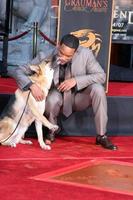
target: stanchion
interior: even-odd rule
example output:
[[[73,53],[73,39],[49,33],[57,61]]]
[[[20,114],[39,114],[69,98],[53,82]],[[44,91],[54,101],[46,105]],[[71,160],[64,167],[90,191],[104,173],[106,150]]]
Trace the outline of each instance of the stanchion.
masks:
[[[3,77],[8,77],[7,74],[7,60],[8,50],[7,52],[8,48],[8,42],[10,41],[17,40],[28,34],[31,30],[33,30],[33,34],[32,47],[33,47],[32,52],[32,57],[34,58],[36,57],[38,48],[37,43],[38,34],[43,37],[43,39],[47,41],[51,44],[55,46],[56,46],[56,42],[52,40],[40,30],[39,31],[38,22],[34,22],[32,27],[28,30],[22,33],[20,33],[17,35],[12,37],[8,37],[8,34],[4,32],[1,32],[0,35],[1,36],[3,37],[0,37],[0,42],[3,42],[4,43],[3,50],[4,53],[3,54],[2,61],[0,61],[0,76]]]
[[[4,29],[4,33],[2,34],[3,38],[3,44],[2,57],[2,61],[0,63],[1,67],[0,65],[0,73],[1,77],[7,77],[7,64],[8,48],[8,43],[9,29],[9,25],[11,29],[10,19],[9,16],[10,18],[12,8],[13,2],[12,0],[7,0],[6,3],[6,7],[5,20]]]
[[[38,28],[38,22],[34,22],[33,27],[33,50],[32,54],[33,58],[35,58],[37,54],[37,42]]]

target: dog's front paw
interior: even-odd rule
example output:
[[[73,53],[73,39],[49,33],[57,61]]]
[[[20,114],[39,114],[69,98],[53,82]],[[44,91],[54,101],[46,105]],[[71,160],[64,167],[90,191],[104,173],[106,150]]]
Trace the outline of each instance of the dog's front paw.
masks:
[[[40,147],[45,150],[51,150],[51,149],[50,145],[46,145],[43,141],[41,144],[40,142]]]

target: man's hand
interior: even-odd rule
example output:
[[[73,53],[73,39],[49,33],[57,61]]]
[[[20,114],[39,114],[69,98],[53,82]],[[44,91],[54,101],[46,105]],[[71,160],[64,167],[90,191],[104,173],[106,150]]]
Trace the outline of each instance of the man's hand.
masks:
[[[61,92],[67,91],[74,87],[76,85],[76,81],[75,78],[70,78],[72,79],[68,79],[64,81],[59,85],[57,89]]]
[[[31,92],[33,96],[36,100],[37,101],[42,101],[45,97],[45,95],[41,88],[36,84],[34,82],[30,87]]]

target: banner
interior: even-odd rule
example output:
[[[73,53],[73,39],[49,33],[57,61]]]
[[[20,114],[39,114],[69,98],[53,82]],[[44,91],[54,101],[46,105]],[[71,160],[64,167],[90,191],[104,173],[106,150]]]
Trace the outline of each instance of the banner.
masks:
[[[114,10],[113,17],[112,34],[112,40],[118,42],[122,43],[126,43],[133,44],[133,0],[115,0]]]
[[[61,0],[59,3],[59,13],[58,34],[58,39],[60,40],[63,35],[69,33],[71,33],[78,37],[80,41],[80,45],[90,48],[93,51],[99,62],[104,69],[107,74],[107,80],[108,78],[110,59],[110,45],[111,41],[112,23],[112,15],[113,1],[111,0]]]

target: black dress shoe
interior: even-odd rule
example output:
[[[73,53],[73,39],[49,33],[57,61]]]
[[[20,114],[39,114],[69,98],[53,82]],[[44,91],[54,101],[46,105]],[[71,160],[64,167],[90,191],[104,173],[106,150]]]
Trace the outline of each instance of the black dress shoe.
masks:
[[[101,145],[103,147],[107,149],[113,150],[117,150],[119,148],[117,146],[112,143],[106,135],[100,136],[99,134],[96,138],[96,143],[97,145]]]
[[[51,141],[52,142],[56,141],[55,140],[55,133],[49,133],[51,132],[47,133],[46,137],[44,138]]]
[[[61,130],[60,126],[59,129],[53,132],[54,131],[51,131],[47,132],[46,137],[45,135],[45,140],[49,140],[50,142],[54,142],[55,140],[55,136],[57,133],[58,135]]]

